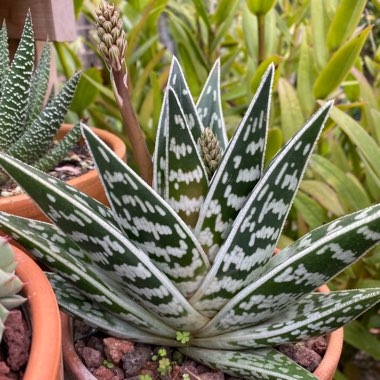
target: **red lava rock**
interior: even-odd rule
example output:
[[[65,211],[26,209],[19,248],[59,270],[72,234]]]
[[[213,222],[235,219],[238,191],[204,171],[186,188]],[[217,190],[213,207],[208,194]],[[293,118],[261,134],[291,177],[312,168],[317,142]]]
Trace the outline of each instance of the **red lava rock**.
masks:
[[[98,380],[115,380],[114,375],[112,369],[107,368],[103,366],[101,366],[92,372],[93,374],[97,379]]]
[[[125,372],[125,377],[130,377],[138,375],[138,372],[145,366],[147,361],[149,361],[151,354],[151,347],[144,345],[139,345],[139,344],[135,346],[134,351],[129,352],[123,355],[122,359],[123,363],[123,368]]]
[[[99,351],[89,347],[84,347],[82,352],[82,356],[85,363],[88,368],[97,368],[101,366],[103,362],[102,356],[100,351],[99,353]]]
[[[323,336],[321,337],[313,338],[306,341],[305,344],[306,347],[314,351],[323,357],[324,353],[325,354],[327,347],[327,339]]]
[[[115,367],[112,371],[114,375],[113,380],[124,380],[124,371],[119,367]]]
[[[201,364],[197,364],[197,368],[196,366],[197,372],[199,375],[210,372],[210,368],[206,366]]]
[[[82,340],[77,340],[74,344],[75,349],[77,353],[81,358],[82,356],[84,347],[86,347],[86,345],[84,341]]]
[[[104,352],[104,347],[103,343],[101,339],[95,336],[91,336],[88,340],[87,343],[87,347],[88,347],[92,348],[101,352]]]
[[[8,352],[7,363],[11,370],[15,371],[19,371],[23,365],[25,365],[27,361],[29,356],[30,338],[30,333],[23,318],[20,310],[12,310],[8,316],[5,322],[5,327],[4,332],[3,339],[6,344],[8,348]]]
[[[224,380],[224,374],[221,372],[207,372],[200,375],[198,375],[198,379],[205,380]]]
[[[110,361],[115,364],[119,364],[121,360],[123,355],[130,352],[134,350],[134,343],[129,341],[110,337],[103,339],[105,355],[108,361]]]
[[[9,367],[7,365],[3,360],[1,363],[0,361],[0,377],[9,373],[10,371]]]
[[[307,347],[302,342],[297,344],[284,344],[278,347],[279,351],[284,354],[309,371],[312,372],[315,370],[322,360],[321,356],[314,351]]]

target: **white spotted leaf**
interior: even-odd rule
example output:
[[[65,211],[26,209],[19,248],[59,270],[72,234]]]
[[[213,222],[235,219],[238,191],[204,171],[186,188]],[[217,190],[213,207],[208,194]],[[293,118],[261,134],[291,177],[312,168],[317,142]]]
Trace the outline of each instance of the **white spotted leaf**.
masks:
[[[3,88],[7,77],[9,72],[9,53],[8,44],[7,29],[4,20],[3,25],[0,29],[0,98],[3,91]]]
[[[340,218],[310,232],[272,258],[266,266],[266,272],[241,291],[227,303],[200,333],[199,336],[210,336],[224,332],[233,331],[255,325],[281,312],[303,298],[357,260],[374,245],[380,241],[380,205],[376,205]]]
[[[125,292],[136,299],[141,305],[154,312],[159,318],[180,331],[185,326],[191,326],[192,329],[197,330],[207,323],[207,319],[194,309],[163,273],[159,271],[146,254],[128,240],[117,227],[97,213],[87,204],[72,197],[70,192],[63,190],[70,185],[61,182],[59,187],[49,181],[51,177],[5,154],[0,154],[0,165],[23,187],[50,219],[80,247],[89,254],[91,265],[100,270],[122,286]],[[42,198],[41,194],[46,194]]]
[[[203,88],[196,105],[197,111],[204,127],[212,129],[212,130],[217,137],[223,151],[225,150],[228,143],[224,122],[221,103],[220,78],[220,60],[217,60],[214,65]]]
[[[7,214],[0,212],[0,228],[30,251],[33,256],[52,270],[61,274],[67,287],[71,285],[83,290],[89,299],[97,303],[111,312],[119,315],[121,319],[151,333],[159,332],[164,336],[174,337],[176,332],[168,327],[149,312],[141,307],[124,292],[121,286],[91,265],[91,260],[88,253],[79,248],[72,240],[54,225]],[[70,298],[71,292],[65,297]]]
[[[357,318],[366,310],[372,307],[380,301],[380,289],[358,289],[325,293],[318,292],[309,294],[299,302],[286,309],[281,313],[259,325],[253,327],[202,339],[194,339],[194,345],[217,349],[240,349],[272,346],[292,342],[305,341],[311,337],[324,335],[333,331]]]
[[[190,227],[194,227],[198,218],[200,208],[208,190],[208,177],[197,147],[197,143],[193,137],[183,113],[179,100],[174,91],[169,88],[168,95],[168,105],[169,109],[168,120],[167,151],[166,171],[167,169],[165,192],[164,198],[177,213]]]
[[[173,56],[171,64],[167,86],[164,96],[160,117],[157,129],[157,133],[153,164],[154,169],[153,180],[153,188],[164,198],[169,173],[167,172],[168,158],[168,142],[169,120],[169,98],[168,94],[170,88],[174,91],[181,106],[182,112],[195,142],[199,139],[204,128],[201,122],[187,83],[184,77],[182,69],[177,59]]]
[[[308,122],[275,156],[252,192],[235,220],[232,228],[224,243],[218,252],[211,268],[196,294],[192,297],[191,302],[196,309],[209,316],[213,316],[231,298],[263,272],[265,265],[273,254],[282,229],[303,175],[309,158],[322,129],[332,104],[330,102],[320,109]]]
[[[198,242],[191,231],[182,220],[167,203],[155,192],[126,164],[116,156],[108,146],[103,142],[87,127],[82,124],[82,130],[95,161],[98,172],[101,178],[111,206],[117,218],[117,222],[120,228],[133,243],[144,251],[161,271],[166,274],[180,292],[187,297],[195,291],[209,266],[207,258]],[[178,237],[173,239],[173,235]]]
[[[195,229],[195,233],[211,260],[214,258],[231,227],[238,213],[245,203],[248,196],[260,179],[263,170],[269,113],[271,90],[275,66],[271,65],[263,77],[261,84],[244,117],[231,140],[211,181],[207,196],[201,208],[199,217]]]
[[[163,345],[172,346],[176,346],[180,343],[174,339],[165,338],[164,336],[158,336],[140,329],[120,318],[120,314],[112,314],[108,308],[101,307],[98,303],[88,298],[86,291],[81,291],[75,286],[66,282],[66,280],[57,274],[47,272],[46,274],[53,288],[60,306],[69,314],[84,321],[91,326],[95,326],[105,332],[112,336],[135,341],[147,344]]]
[[[234,377],[247,379],[286,380],[317,380],[315,376],[275,349],[262,349],[239,351],[218,350],[195,347],[189,347],[181,350],[184,354],[201,363],[212,368],[220,370]]]

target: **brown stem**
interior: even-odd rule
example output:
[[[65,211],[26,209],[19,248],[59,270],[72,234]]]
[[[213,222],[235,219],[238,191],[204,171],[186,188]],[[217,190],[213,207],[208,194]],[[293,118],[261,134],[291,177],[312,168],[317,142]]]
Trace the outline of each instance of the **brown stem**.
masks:
[[[153,173],[153,166],[151,157],[146,144],[145,139],[132,106],[130,96],[127,85],[126,80],[127,75],[125,74],[123,69],[118,71],[112,69],[111,74],[112,83],[113,85],[117,103],[123,120],[123,129],[127,136],[133,148],[133,156],[140,170],[141,177],[144,179],[147,184],[152,185]]]
[[[265,59],[265,15],[258,15],[258,63],[261,64]]]

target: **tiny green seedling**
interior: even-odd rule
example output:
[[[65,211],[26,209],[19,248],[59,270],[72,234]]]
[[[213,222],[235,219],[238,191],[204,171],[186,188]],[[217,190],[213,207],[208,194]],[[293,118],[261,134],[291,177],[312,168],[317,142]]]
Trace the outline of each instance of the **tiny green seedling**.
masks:
[[[145,375],[139,375],[139,380],[153,380],[151,376],[149,375],[143,374]]]
[[[160,375],[166,375],[170,373],[172,369],[171,363],[169,358],[163,358],[159,360],[159,365],[157,369]]]
[[[182,342],[180,343],[185,344],[189,342],[190,340],[190,332],[184,331],[177,331],[176,333],[176,337],[177,341]]]

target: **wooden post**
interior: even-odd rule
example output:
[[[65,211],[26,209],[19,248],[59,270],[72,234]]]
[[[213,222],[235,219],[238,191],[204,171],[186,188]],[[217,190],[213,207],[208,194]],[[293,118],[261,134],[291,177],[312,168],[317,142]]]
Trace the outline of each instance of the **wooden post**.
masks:
[[[73,0],[0,0],[0,22],[6,21],[9,43],[9,48],[11,59],[13,57],[18,45],[28,10],[31,10],[33,24],[34,34],[36,41],[36,61],[39,61],[45,41],[49,38],[49,41],[73,41],[76,37],[76,27],[74,13]],[[50,89],[57,81],[56,64],[52,53],[48,94],[50,93]]]

